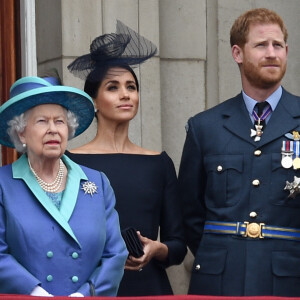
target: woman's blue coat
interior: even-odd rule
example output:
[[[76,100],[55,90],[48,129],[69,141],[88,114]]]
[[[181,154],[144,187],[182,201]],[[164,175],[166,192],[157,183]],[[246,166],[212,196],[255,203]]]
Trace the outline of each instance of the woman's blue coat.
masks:
[[[45,290],[54,295],[68,295],[75,292],[79,292],[86,296],[90,296],[90,287],[88,280],[93,284],[97,295],[108,296],[115,296],[122,276],[126,259],[128,254],[123,240],[120,234],[118,215],[114,208],[115,204],[115,198],[114,193],[106,176],[102,173],[76,164],[64,155],[62,159],[68,168],[67,186],[64,192],[60,211],[55,207],[38,184],[28,166],[27,157],[24,155],[14,163],[0,168],[0,293],[25,294],[30,294],[36,285],[41,285]],[[93,183],[97,186],[97,192],[93,194],[86,192],[82,189],[82,184],[87,181]]]

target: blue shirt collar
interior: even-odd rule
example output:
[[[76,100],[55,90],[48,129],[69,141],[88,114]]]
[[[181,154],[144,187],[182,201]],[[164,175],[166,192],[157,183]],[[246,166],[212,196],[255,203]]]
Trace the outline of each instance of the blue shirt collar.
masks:
[[[272,109],[272,113],[274,111],[282,95],[282,88],[280,85],[279,88],[270,95],[265,101],[268,101]],[[256,105],[257,101],[254,99],[250,97],[243,91],[242,92],[243,98],[248,111],[250,116],[251,116],[255,105]]]

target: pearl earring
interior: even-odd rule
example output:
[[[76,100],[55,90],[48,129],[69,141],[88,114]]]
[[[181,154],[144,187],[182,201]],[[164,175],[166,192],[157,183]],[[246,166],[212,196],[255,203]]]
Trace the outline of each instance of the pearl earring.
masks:
[[[24,143],[22,145],[24,149],[26,146],[26,144]]]
[[[95,108],[94,111],[96,114],[98,111],[98,109]]]

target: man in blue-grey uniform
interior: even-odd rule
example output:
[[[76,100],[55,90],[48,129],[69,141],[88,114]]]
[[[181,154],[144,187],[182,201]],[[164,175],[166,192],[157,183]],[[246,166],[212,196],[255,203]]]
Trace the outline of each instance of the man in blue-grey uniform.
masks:
[[[242,92],[237,96],[191,118],[187,125],[187,135],[183,151],[179,174],[180,188],[184,203],[185,230],[189,248],[195,257],[189,289],[189,294],[232,295],[240,296],[253,295],[300,296],[300,136],[300,98],[289,93],[280,85],[286,70],[288,49],[287,42],[287,30],[280,16],[274,12],[263,8],[247,11],[236,20],[231,28],[230,37],[233,58],[239,67],[242,84]]]

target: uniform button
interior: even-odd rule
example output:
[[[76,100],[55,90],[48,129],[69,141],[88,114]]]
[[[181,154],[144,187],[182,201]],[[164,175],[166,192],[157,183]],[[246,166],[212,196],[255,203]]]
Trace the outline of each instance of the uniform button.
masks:
[[[78,282],[78,277],[76,276],[72,276],[72,282],[74,283]]]
[[[256,179],[252,181],[252,184],[255,186],[259,186],[260,185],[260,181],[257,179]]]
[[[217,171],[220,172],[223,170],[222,166],[220,164],[217,168]]]
[[[261,150],[255,150],[254,153],[255,156],[260,156],[262,152]]]
[[[195,270],[198,270],[196,271],[200,270],[201,266],[200,268],[200,264],[198,264],[195,266]]]
[[[253,218],[257,217],[257,213],[253,211],[254,212],[250,212],[249,216],[252,218]]]
[[[47,253],[47,257],[50,258],[54,257],[53,256],[53,252],[52,251],[48,251]]]
[[[53,276],[52,275],[48,275],[47,277],[47,281],[50,282],[53,280]]]
[[[77,252],[73,252],[72,254],[72,258],[75,259],[77,259],[79,255],[78,254]]]

